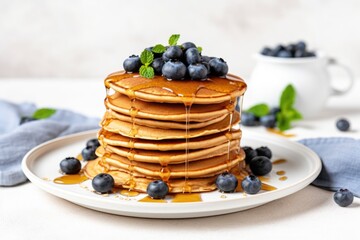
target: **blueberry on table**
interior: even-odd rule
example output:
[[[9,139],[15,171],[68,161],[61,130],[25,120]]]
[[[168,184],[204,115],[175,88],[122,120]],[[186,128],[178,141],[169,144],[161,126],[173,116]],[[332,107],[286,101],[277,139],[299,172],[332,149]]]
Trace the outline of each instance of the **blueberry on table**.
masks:
[[[141,64],[140,57],[136,55],[132,55],[123,62],[123,66],[125,71],[128,72],[138,72],[141,66]]]
[[[261,189],[262,184],[258,177],[257,177],[253,175],[249,175],[242,180],[241,185],[244,191],[249,194],[254,194],[258,193]]]
[[[178,59],[177,60],[182,58],[183,54],[183,52],[179,46],[170,46],[170,48],[169,46],[165,52],[164,51],[163,57],[173,60],[174,60]]]
[[[225,76],[228,72],[228,66],[226,62],[221,58],[215,58],[209,61],[210,69],[211,74],[217,76]]]
[[[270,159],[272,158],[272,151],[266,146],[262,146],[258,148],[256,148],[256,149],[258,156],[264,156]]]
[[[164,60],[160,57],[159,58],[155,58],[151,64],[152,68],[153,67],[155,74],[160,75],[162,74],[162,68],[164,64]]]
[[[81,164],[79,160],[73,157],[68,157],[64,159],[60,162],[60,167],[61,171],[65,173],[66,174],[76,174],[80,172],[81,168]]]
[[[352,204],[354,197],[352,192],[347,189],[339,189],[334,195],[334,200],[338,205],[342,207],[346,207]]]
[[[259,176],[263,176],[271,172],[272,168],[272,164],[269,158],[262,156],[257,156],[252,159],[249,164],[250,169],[254,175]]]
[[[91,139],[87,141],[86,146],[87,147],[94,147],[96,148],[100,146],[100,144],[98,140],[99,139],[93,138],[95,139]]]
[[[337,119],[336,125],[337,129],[341,131],[345,131],[344,132],[349,130],[350,128],[350,122],[346,119],[342,118],[338,120]]]
[[[81,152],[83,159],[83,160],[87,161],[89,160],[93,160],[97,158],[96,153],[95,155],[96,149],[96,147],[91,146],[87,146],[82,150],[82,154]]]
[[[104,173],[100,173],[93,178],[92,182],[92,186],[96,192],[102,193],[109,193],[112,189],[114,186],[114,181],[113,177],[109,174]]]
[[[205,65],[201,64],[191,64],[188,66],[188,70],[189,76],[192,80],[199,80],[204,79],[206,78],[208,74],[208,70]]]
[[[182,44],[181,47],[183,48],[184,52],[190,48],[196,48],[196,45],[194,43],[190,42],[186,42]]]
[[[247,112],[243,112],[241,115],[241,124],[244,126],[257,126],[259,124],[258,119],[254,114]]]
[[[156,199],[163,199],[167,195],[169,190],[168,186],[164,181],[160,180],[155,180],[150,183],[147,188],[147,193],[151,198]]]
[[[192,47],[192,48],[187,49],[185,53],[185,61],[187,65],[198,63],[201,61],[201,57],[199,52],[197,48]]]
[[[268,128],[275,128],[276,124],[276,116],[274,115],[266,115],[261,117],[260,118],[260,124],[265,127]]]
[[[252,159],[257,156],[258,156],[256,151],[252,148],[248,146],[245,146],[241,148],[244,150],[245,154],[245,160],[246,164],[249,164]]]
[[[264,47],[261,51],[260,53],[263,55],[268,56],[273,56],[273,50],[272,52],[271,48],[267,47]]]
[[[179,80],[184,78],[186,73],[186,66],[180,61],[169,61],[165,63],[162,69],[162,73],[165,78],[172,80]]]
[[[235,191],[238,185],[238,181],[236,177],[231,173],[227,172],[225,172],[217,176],[216,183],[215,183],[217,187],[221,192],[230,193]]]

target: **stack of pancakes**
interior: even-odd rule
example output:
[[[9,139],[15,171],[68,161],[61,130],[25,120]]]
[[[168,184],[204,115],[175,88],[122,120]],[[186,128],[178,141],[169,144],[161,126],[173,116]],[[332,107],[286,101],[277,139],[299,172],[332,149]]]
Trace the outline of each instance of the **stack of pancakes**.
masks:
[[[98,136],[101,145],[96,152],[98,158],[88,163],[85,169],[86,176],[92,178],[101,172],[111,174],[114,178],[116,186],[145,193],[149,183],[159,178],[167,183],[171,193],[184,192],[204,192],[216,189],[215,182],[217,175],[225,171],[231,171],[241,175],[244,168],[244,153],[240,147],[241,131],[234,128],[240,121],[240,115],[235,108],[238,98],[243,95],[246,85],[240,78],[230,75],[225,78],[213,78],[202,81],[169,81],[161,76],[156,76],[152,79],[143,78],[136,74],[118,72],[108,76],[105,80],[105,85],[107,89],[107,96],[105,100],[106,112],[101,123],[101,129]]]

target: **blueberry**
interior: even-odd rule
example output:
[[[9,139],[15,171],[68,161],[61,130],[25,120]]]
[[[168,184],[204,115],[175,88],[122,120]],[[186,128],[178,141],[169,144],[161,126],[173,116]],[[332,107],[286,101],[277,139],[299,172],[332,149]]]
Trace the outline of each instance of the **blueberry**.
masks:
[[[280,44],[281,45],[277,45],[273,50],[273,56],[278,56],[279,52],[286,49],[285,48],[284,46]]]
[[[92,146],[86,146],[82,151],[82,156],[85,161],[92,160],[96,159],[97,157],[95,153],[96,149],[96,147]]]
[[[209,61],[210,69],[211,74],[217,76],[225,76],[228,72],[228,66],[226,62],[221,58],[215,58]]]
[[[254,194],[258,193],[261,189],[262,184],[258,177],[257,177],[253,175],[249,175],[242,180],[241,185],[244,191],[249,194]]]
[[[350,122],[346,119],[342,118],[338,120],[337,119],[336,125],[337,129],[341,131],[345,131],[344,132],[349,130],[350,126]]]
[[[180,47],[178,46],[170,46],[170,48],[169,46],[165,52],[164,51],[163,57],[167,58],[165,59],[177,60],[181,59],[183,54],[183,53]]]
[[[260,117],[260,124],[265,127],[268,128],[275,128],[276,124],[276,116],[272,114],[270,115],[271,114]]]
[[[272,151],[266,146],[261,146],[263,147],[256,148],[256,149],[258,156],[264,156],[270,159],[272,158]]]
[[[156,199],[161,199],[165,198],[169,190],[168,186],[164,181],[160,180],[154,180],[156,181],[152,181],[147,187],[147,193],[151,198]]]
[[[277,55],[277,57],[286,58],[291,58],[292,56],[291,52],[290,52],[286,50],[281,50]]]
[[[186,42],[181,45],[185,53],[189,48],[196,48],[196,45],[194,43],[190,42]]]
[[[257,156],[258,156],[256,151],[252,148],[248,146],[245,146],[241,148],[244,150],[245,154],[245,160],[246,164],[249,164],[252,159]]]
[[[278,107],[274,107],[270,109],[269,114],[270,115],[275,115],[276,117],[277,113],[278,113],[282,110]]]
[[[145,49],[153,53],[154,57],[154,58],[158,58],[162,56],[164,54],[162,53],[156,53],[152,51],[153,47],[149,47]]]
[[[208,70],[205,65],[201,64],[191,64],[188,66],[188,70],[189,76],[192,80],[197,80],[204,79],[206,78],[208,74]]]
[[[151,64],[151,66],[152,66],[154,70],[156,75],[161,75],[162,73],[162,68],[164,64],[164,60],[161,58],[155,58]]]
[[[201,61],[201,57],[199,52],[197,48],[192,47],[192,48],[187,49],[185,53],[185,61],[187,65],[193,64],[195,63],[199,63]]]
[[[141,66],[141,64],[140,57],[136,55],[132,55],[123,62],[123,66],[126,72],[138,72]]]
[[[112,189],[114,186],[114,178],[109,174],[104,173],[100,173],[93,178],[92,182],[92,186],[96,192],[103,193],[109,193]]]
[[[165,63],[162,69],[162,73],[167,79],[176,80],[182,79],[185,77],[186,71],[187,70],[185,65],[180,61],[169,61]]]
[[[261,51],[260,53],[263,55],[268,56],[273,56],[273,50],[272,52],[271,48],[267,47],[264,47]]]
[[[207,62],[208,63],[212,58],[213,60],[213,57],[205,56],[201,56],[201,62]]]
[[[98,140],[99,139],[93,138],[95,139],[91,139],[87,141],[86,146],[87,147],[92,147],[96,148],[100,146],[100,144]]]
[[[285,49],[289,52],[291,53],[291,57],[293,57],[295,53],[295,52],[297,49],[296,44],[290,44],[286,46]]]
[[[340,206],[342,207],[346,207],[352,204],[354,197],[352,192],[347,189],[340,189],[335,193],[333,197],[335,202]]]
[[[306,56],[304,57],[315,57],[316,56],[315,52],[306,52],[305,54]]]
[[[217,177],[216,181],[216,185],[218,189],[222,192],[228,193],[233,192],[235,191],[238,185],[238,181],[236,177],[232,174],[228,172],[224,172]]]
[[[299,50],[303,51],[304,53],[306,50],[306,43],[303,41],[299,41],[296,45],[296,49]]]
[[[81,164],[79,160],[73,157],[68,157],[64,159],[60,162],[60,167],[61,171],[65,173],[66,174],[76,174],[80,172],[81,168]]]
[[[254,114],[247,112],[243,112],[241,115],[241,124],[244,126],[257,126],[259,124],[258,119]]]
[[[20,124],[19,122],[20,125],[33,121],[37,120],[31,117],[21,117]]]
[[[296,58],[306,57],[307,56],[305,51],[303,50],[296,50],[294,56]]]
[[[208,75],[210,74],[210,66],[208,62],[201,62],[201,64],[202,64],[206,67]]]
[[[249,164],[250,169],[254,175],[259,176],[263,176],[271,172],[272,168],[272,164],[269,158],[268,158],[264,156],[257,156],[252,159]]]

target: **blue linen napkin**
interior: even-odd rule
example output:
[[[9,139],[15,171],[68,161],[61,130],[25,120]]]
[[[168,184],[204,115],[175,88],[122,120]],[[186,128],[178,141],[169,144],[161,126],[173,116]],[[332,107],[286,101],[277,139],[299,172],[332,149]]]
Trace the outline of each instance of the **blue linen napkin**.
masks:
[[[318,187],[333,191],[336,191],[341,188],[346,188],[352,192],[355,196],[360,197],[360,140],[342,137],[333,137],[329,138],[319,138],[305,139],[298,141],[308,147],[318,154],[322,161],[322,169],[318,177],[314,180],[312,184]]]
[[[37,109],[35,105],[30,103],[17,104],[8,102],[0,99],[0,186],[13,186],[28,181],[21,169],[21,161],[25,154],[34,147],[46,141],[65,135],[98,128],[99,119],[95,118],[90,118],[80,114],[67,110],[59,109],[50,117],[46,119],[33,121],[20,125],[21,116],[31,116]]]

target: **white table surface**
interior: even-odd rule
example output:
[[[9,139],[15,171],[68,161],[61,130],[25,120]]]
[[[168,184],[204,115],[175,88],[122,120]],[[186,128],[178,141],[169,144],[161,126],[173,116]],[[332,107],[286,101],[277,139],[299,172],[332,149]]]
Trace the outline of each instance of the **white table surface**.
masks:
[[[195,219],[173,220],[163,220],[143,219],[117,216],[98,212],[81,207],[53,196],[39,189],[31,183],[27,183],[14,187],[0,188],[0,239],[141,239],[208,239],[303,239],[307,237],[322,239],[341,239],[347,236],[359,236],[358,229],[360,221],[360,200],[356,198],[354,202],[350,207],[344,208],[338,207],[332,199],[333,193],[311,186],[287,197],[250,210],[221,216]],[[66,108],[89,115],[101,117],[104,111],[103,100],[105,94],[102,79],[0,79],[0,98],[16,102],[30,101],[36,103],[40,107]],[[356,81],[353,89],[348,95],[330,99],[326,108],[319,118],[299,122],[295,128],[289,131],[297,135],[293,140],[307,137],[330,136],[346,136],[360,138],[360,82]],[[337,131],[335,127],[335,120],[340,117],[347,117],[352,123],[352,131],[345,133]],[[257,131],[266,133],[263,128],[249,129],[245,127],[245,132]]]

